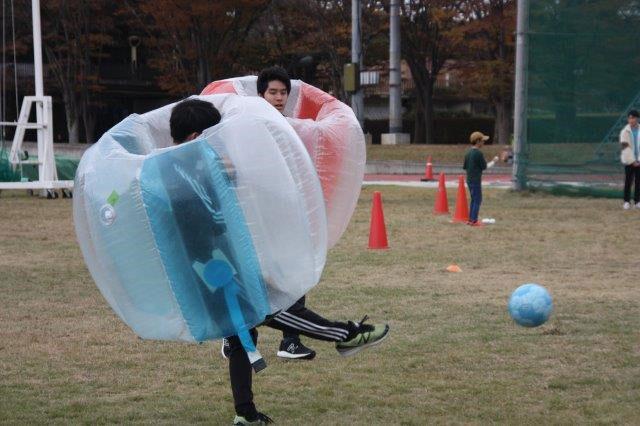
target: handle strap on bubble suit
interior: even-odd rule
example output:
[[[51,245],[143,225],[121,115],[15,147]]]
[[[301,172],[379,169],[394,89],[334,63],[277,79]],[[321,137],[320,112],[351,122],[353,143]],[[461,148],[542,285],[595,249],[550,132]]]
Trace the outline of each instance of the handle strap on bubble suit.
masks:
[[[221,259],[227,257],[219,250],[214,251],[214,258],[210,260],[204,265],[198,262],[194,262],[193,267],[204,282],[211,290],[222,288],[231,319],[241,343],[247,354],[253,369],[257,373],[266,368],[266,363],[260,353],[257,349],[246,326],[238,299],[238,286],[234,277],[234,270],[232,265],[227,261]]]

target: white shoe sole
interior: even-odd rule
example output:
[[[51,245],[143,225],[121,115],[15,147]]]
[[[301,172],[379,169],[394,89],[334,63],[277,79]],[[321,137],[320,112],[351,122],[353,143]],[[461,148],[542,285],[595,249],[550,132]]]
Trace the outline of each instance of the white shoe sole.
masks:
[[[292,354],[286,351],[278,351],[277,354],[278,357],[286,359],[308,359],[312,358],[316,355],[312,353],[302,354]]]
[[[387,333],[380,339],[374,342],[369,343],[350,349],[343,351],[337,350],[340,355],[344,357],[352,356],[365,349],[371,347],[378,345],[384,341],[388,336],[389,334],[389,330],[387,330]]]
[[[221,354],[224,359],[228,359],[229,358],[225,355],[224,350],[224,345],[225,344],[221,345]]]

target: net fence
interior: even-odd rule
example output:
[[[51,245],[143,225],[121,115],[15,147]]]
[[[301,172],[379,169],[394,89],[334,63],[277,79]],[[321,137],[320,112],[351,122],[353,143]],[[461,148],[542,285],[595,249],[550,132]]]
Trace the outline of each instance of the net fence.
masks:
[[[38,180],[38,168],[37,164],[19,164],[14,168],[9,161],[9,151],[6,149],[0,149],[0,182],[10,182],[33,181]],[[55,162],[59,180],[74,180],[76,170],[79,163],[79,159],[67,156],[59,155],[55,155]],[[37,160],[37,157],[30,157],[29,160]]]
[[[640,1],[599,0],[530,0],[529,15],[527,89],[527,137],[521,161],[528,187],[542,188],[558,193],[618,197],[622,194],[623,167],[620,161],[619,134],[626,122],[628,110],[640,108]]]

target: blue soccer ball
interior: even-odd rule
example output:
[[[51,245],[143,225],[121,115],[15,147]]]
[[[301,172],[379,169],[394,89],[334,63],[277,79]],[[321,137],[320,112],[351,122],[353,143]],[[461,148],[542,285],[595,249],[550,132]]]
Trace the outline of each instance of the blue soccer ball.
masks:
[[[525,327],[536,327],[546,322],[552,313],[553,307],[553,302],[550,293],[543,287],[537,284],[525,284],[517,288],[511,295],[508,306],[509,313],[513,320],[518,324]]]

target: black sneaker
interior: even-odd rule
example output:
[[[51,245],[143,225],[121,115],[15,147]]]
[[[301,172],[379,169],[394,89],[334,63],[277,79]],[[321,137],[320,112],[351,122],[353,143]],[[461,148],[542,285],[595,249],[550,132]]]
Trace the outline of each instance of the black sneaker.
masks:
[[[315,357],[316,353],[302,344],[299,339],[283,339],[280,344],[277,354],[278,357],[288,359],[302,359],[309,360]]]
[[[234,419],[234,426],[255,425],[264,425],[273,423],[273,420],[266,415],[262,413],[257,413],[256,416],[251,417],[247,416],[240,416],[236,415]]]
[[[223,338],[222,341],[221,350],[221,354],[224,359],[228,359],[230,355],[230,346],[229,342],[227,338]]]

